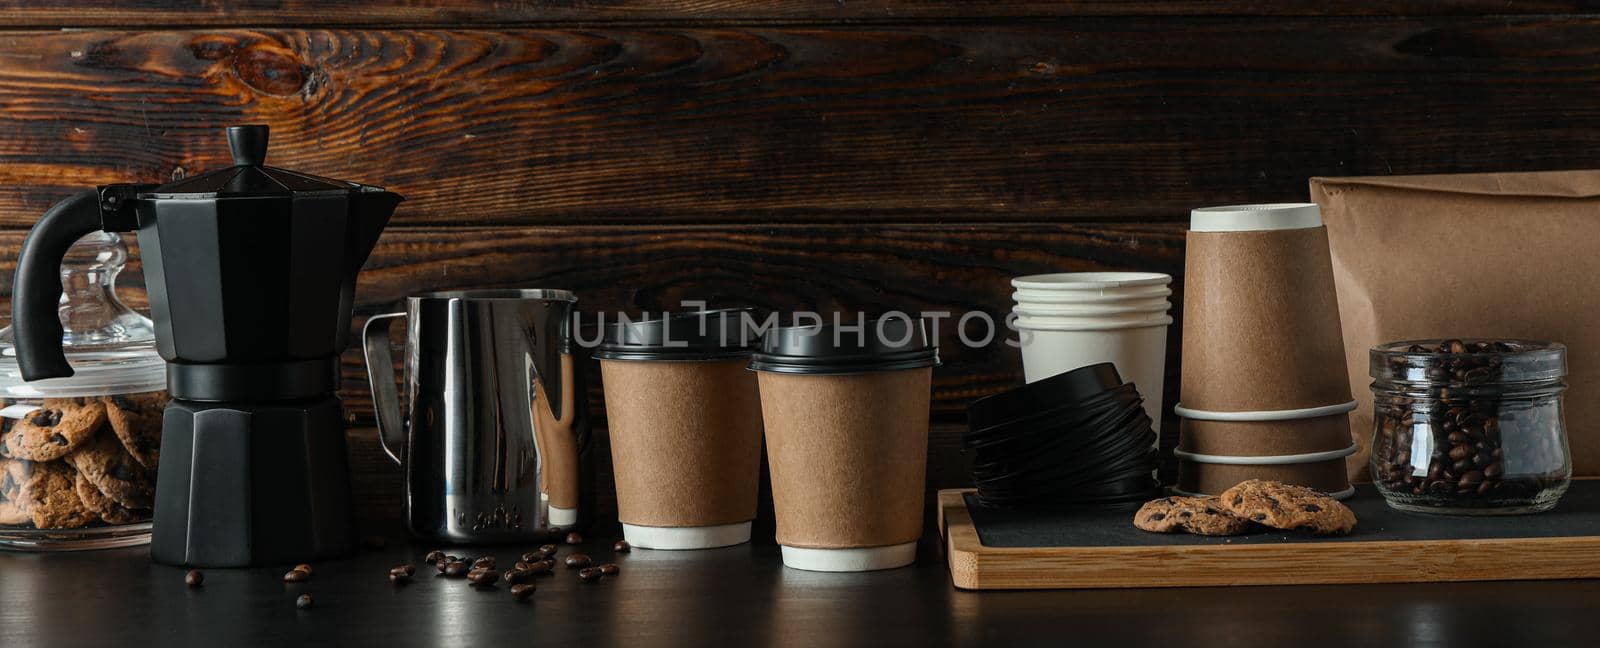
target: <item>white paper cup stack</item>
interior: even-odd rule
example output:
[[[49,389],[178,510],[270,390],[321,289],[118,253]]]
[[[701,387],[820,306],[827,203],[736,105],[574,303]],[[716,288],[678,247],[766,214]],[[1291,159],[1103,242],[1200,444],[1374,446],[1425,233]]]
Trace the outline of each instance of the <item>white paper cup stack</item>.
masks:
[[[1026,381],[1031,383],[1078,368],[1103,362],[1112,362],[1123,377],[1135,383],[1154,426],[1160,427],[1168,329],[1173,320],[1170,315],[1171,275],[1140,272],[1087,272],[1024,276],[1013,280],[1015,306],[1013,324],[1020,340]]]

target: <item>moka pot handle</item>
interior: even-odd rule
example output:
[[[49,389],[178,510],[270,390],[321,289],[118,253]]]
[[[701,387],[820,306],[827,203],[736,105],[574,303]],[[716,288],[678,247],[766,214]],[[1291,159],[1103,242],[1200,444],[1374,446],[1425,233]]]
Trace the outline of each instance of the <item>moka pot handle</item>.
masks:
[[[101,194],[96,191],[84,191],[57,203],[44,213],[24,240],[17,263],[13,282],[12,327],[15,338],[17,361],[23,378],[28,381],[71,376],[75,372],[66,359],[63,347],[63,330],[59,312],[63,289],[60,270],[62,261],[69,248],[82,237],[102,229]]]

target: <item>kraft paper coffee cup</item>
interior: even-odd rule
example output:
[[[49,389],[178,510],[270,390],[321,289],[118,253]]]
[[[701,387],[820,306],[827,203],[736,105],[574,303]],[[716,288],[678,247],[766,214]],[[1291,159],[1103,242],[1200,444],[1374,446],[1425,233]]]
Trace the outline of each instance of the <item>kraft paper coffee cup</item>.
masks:
[[[761,405],[756,377],[747,370],[752,345],[745,335],[744,310],[721,310],[678,314],[637,322],[620,322],[607,329],[605,339],[594,355],[600,359],[618,502],[618,512],[626,540],[634,546],[649,549],[702,549],[747,543],[757,506],[762,435]]]
[[[1328,416],[1272,421],[1229,421],[1181,419],[1178,450],[1205,455],[1244,456],[1267,456],[1296,455],[1344,450],[1353,443],[1346,414]]]
[[[1184,407],[1218,412],[1294,410],[1348,403],[1352,398],[1344,362],[1344,349],[1327,235],[1316,204],[1276,204],[1194,209],[1187,239],[1181,392]]]
[[[759,377],[778,537],[786,567],[813,571],[863,571],[898,567],[913,563],[922,529],[932,368],[938,364],[937,348],[920,322],[906,318],[888,318],[865,322],[860,331],[838,326],[799,326],[775,329],[765,335],[750,365]]]
[[[1345,475],[1343,457],[1316,462],[1291,464],[1225,464],[1203,463],[1180,459],[1177,490],[1184,493],[1216,495],[1241,482],[1253,479],[1276,481],[1305,486],[1339,498],[1347,497],[1353,493]]]

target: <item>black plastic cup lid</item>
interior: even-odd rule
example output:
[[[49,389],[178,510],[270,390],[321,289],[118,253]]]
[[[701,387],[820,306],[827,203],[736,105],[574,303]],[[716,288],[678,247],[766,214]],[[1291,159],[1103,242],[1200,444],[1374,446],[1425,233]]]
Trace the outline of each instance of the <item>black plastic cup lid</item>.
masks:
[[[975,430],[986,429],[1039,412],[1079,403],[1124,384],[1113,363],[1106,362],[1082,367],[1004,392],[979,399],[970,404],[967,411],[970,427]]]
[[[659,317],[637,321],[622,319],[606,327],[602,342],[593,353],[594,358],[605,360],[655,361],[682,361],[736,359],[747,357],[753,352],[754,340],[745,324],[751,308],[733,308],[663,314]]]
[[[841,326],[829,325],[807,325],[776,328],[763,335],[757,350],[752,356],[751,369],[766,372],[817,375],[839,375],[912,369],[939,366],[937,343],[930,339],[922,321],[903,317],[889,317]]]

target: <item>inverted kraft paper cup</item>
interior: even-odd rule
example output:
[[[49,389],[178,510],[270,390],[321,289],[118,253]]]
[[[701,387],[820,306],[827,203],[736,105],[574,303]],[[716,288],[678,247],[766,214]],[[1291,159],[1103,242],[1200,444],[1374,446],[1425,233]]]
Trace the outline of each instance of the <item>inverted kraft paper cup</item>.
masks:
[[[1217,207],[1195,211],[1187,238],[1181,393],[1185,406],[1210,411],[1249,411],[1301,409],[1348,402],[1352,398],[1344,366],[1344,352],[1327,233],[1316,216],[1315,205]]]
[[[702,549],[747,543],[757,504],[762,431],[760,400],[756,378],[746,370],[750,349],[721,336],[722,328],[698,328],[698,312],[613,327],[595,354],[600,359],[618,502],[618,516],[629,544],[646,549]]]
[[[899,567],[912,563],[922,529],[932,367],[937,363],[937,353],[920,322],[893,325],[883,338],[899,344],[850,336],[837,337],[829,326],[803,336],[793,328],[770,331],[750,363],[759,379],[777,531],[786,567],[816,571],[859,571]]]
[[[1033,320],[1020,318],[1016,321],[1026,381],[1032,383],[1085,366],[1106,362],[1113,363],[1123,379],[1134,383],[1144,401],[1145,411],[1158,427],[1161,420],[1168,330],[1172,318],[1163,315],[1161,320],[1119,328],[1094,329],[1054,328],[1031,328],[1023,325]]]
[[[1242,456],[1263,456],[1292,455],[1341,450],[1349,446],[1352,442],[1347,414],[1278,421],[1224,421],[1181,419],[1178,450],[1207,455]]]
[[[1238,465],[1203,463],[1179,459],[1178,491],[1208,495],[1216,495],[1241,482],[1253,479],[1276,481],[1309,487],[1329,494],[1348,495],[1350,486],[1346,477],[1343,457],[1310,463],[1269,465]]]

